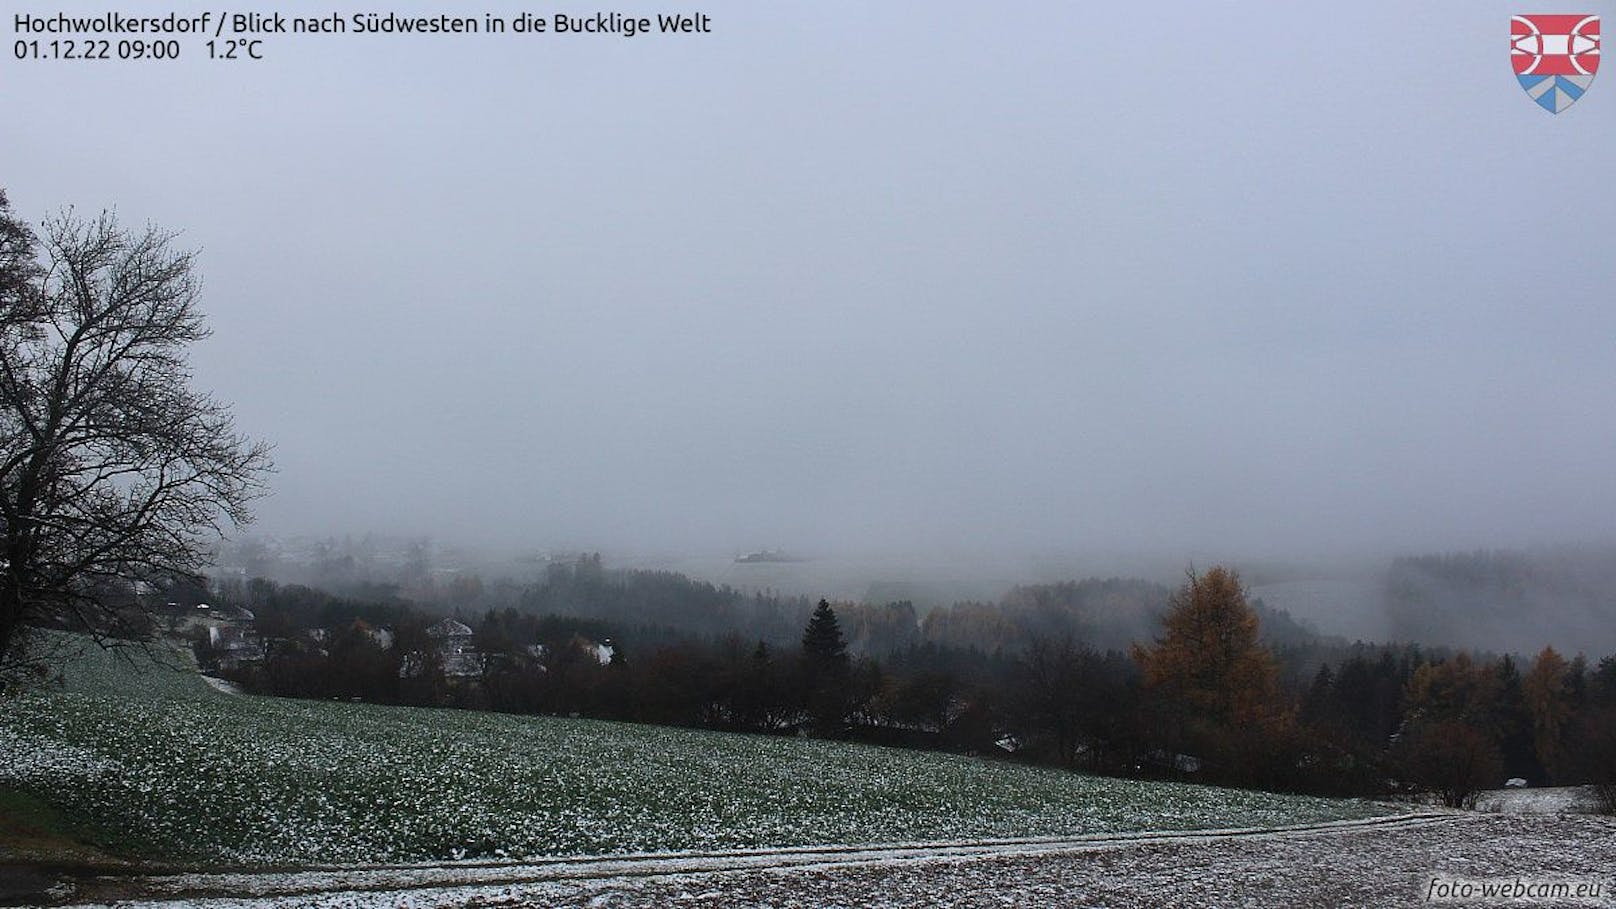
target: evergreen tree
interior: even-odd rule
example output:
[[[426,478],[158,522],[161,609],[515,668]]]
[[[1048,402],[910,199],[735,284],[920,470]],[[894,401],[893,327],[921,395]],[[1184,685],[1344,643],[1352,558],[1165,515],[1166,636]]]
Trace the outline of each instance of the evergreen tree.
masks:
[[[835,612],[826,599],[821,599],[818,604],[804,632],[802,646],[804,658],[812,671],[823,671],[846,665],[848,660],[846,644]]]
[[[1321,665],[1303,699],[1300,719],[1317,730],[1333,732],[1337,719],[1333,700],[1335,693],[1335,677],[1329,664],[1325,663]]]
[[[1596,669],[1592,671],[1587,681],[1586,697],[1591,706],[1616,708],[1616,656],[1607,656],[1601,660]]]
[[[1494,670],[1498,680],[1496,712],[1500,721],[1500,745],[1505,775],[1540,782],[1544,780],[1544,770],[1537,757],[1532,729],[1524,694],[1521,677],[1513,658],[1506,653]]]
[[[1341,723],[1350,740],[1375,752],[1384,746],[1392,728],[1398,720],[1396,694],[1390,695],[1391,704],[1386,706],[1387,689],[1400,690],[1402,684],[1396,673],[1396,665],[1388,662],[1390,656],[1373,666],[1363,655],[1355,655],[1343,663],[1332,684],[1332,697],[1340,712]]]
[[[842,730],[851,707],[849,661],[846,644],[835,613],[827,601],[822,598],[805,629],[802,640],[803,670],[803,693],[813,727],[820,735],[834,735]]]

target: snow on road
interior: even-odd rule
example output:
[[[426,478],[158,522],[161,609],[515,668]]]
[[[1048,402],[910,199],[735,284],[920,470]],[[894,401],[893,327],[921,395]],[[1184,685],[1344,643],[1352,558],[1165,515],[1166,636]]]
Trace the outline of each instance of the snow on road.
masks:
[[[1477,800],[1476,809],[1484,812],[1553,814],[1595,813],[1598,809],[1598,801],[1592,786],[1492,790],[1481,794]]]
[[[923,844],[590,857],[531,863],[463,863],[238,875],[178,875],[123,882],[121,906],[253,909],[269,906],[331,907],[660,906],[1150,906],[1175,907],[1227,906],[1293,907],[1422,905],[1431,877],[1490,878],[1516,876],[1608,880],[1616,866],[1616,819],[1593,817],[1432,813],[1402,817],[1277,828]]]

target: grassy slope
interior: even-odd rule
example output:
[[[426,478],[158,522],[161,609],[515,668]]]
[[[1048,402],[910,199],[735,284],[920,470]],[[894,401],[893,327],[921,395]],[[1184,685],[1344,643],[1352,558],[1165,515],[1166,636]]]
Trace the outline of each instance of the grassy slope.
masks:
[[[90,695],[137,694],[146,697],[200,697],[213,691],[198,675],[190,652],[162,645],[106,650],[84,636],[40,631],[33,643],[56,669],[49,685]],[[54,808],[50,785],[21,786],[16,773],[0,772],[0,860],[74,864],[114,868],[124,863],[106,850],[118,845],[119,836],[101,827],[95,818]],[[10,727],[10,700],[0,698],[0,742]]]
[[[201,697],[211,695],[214,690],[198,676],[196,660],[189,650],[164,642],[108,649],[98,645],[87,636],[54,632],[39,632],[38,646],[48,649],[55,672],[54,685],[72,693],[98,695],[136,695],[149,698],[172,697]]]
[[[97,845],[95,834],[66,817],[43,799],[15,789],[0,787],[0,865],[13,861],[34,864],[57,864],[101,866],[109,869],[125,864]],[[0,892],[4,892],[3,876],[0,876]]]
[[[115,851],[203,863],[301,864],[1008,836],[1286,823],[1380,813],[1385,806],[1178,785],[1109,780],[942,755],[818,741],[723,734],[591,721],[227,696],[180,680],[117,668],[83,676],[90,689],[39,693],[11,699],[0,708],[0,784],[65,817]],[[121,678],[129,694],[108,694]]]

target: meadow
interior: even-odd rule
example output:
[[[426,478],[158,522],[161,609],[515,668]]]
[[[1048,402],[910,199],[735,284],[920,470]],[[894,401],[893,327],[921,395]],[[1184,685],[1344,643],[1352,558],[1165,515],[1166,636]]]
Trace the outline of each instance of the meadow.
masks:
[[[806,739],[731,734],[586,720],[251,697],[219,693],[167,660],[136,667],[89,652],[56,688],[11,695],[0,701],[0,786],[49,804],[89,839],[116,853],[205,865],[290,866],[961,839],[1268,825],[1372,816],[1397,810],[1377,803],[1093,777],[976,758]]]

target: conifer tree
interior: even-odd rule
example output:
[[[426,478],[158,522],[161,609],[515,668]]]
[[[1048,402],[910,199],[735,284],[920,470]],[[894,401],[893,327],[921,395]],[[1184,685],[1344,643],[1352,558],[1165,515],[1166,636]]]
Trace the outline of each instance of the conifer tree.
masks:
[[[850,676],[848,651],[835,613],[828,601],[821,599],[805,629],[802,641],[803,667],[803,693],[811,722],[816,732],[822,735],[833,735],[841,731],[850,706]]]
[[[839,664],[845,665],[848,659],[846,644],[835,612],[827,600],[821,599],[818,604],[805,630],[802,641],[804,658],[814,670],[832,669]]]

